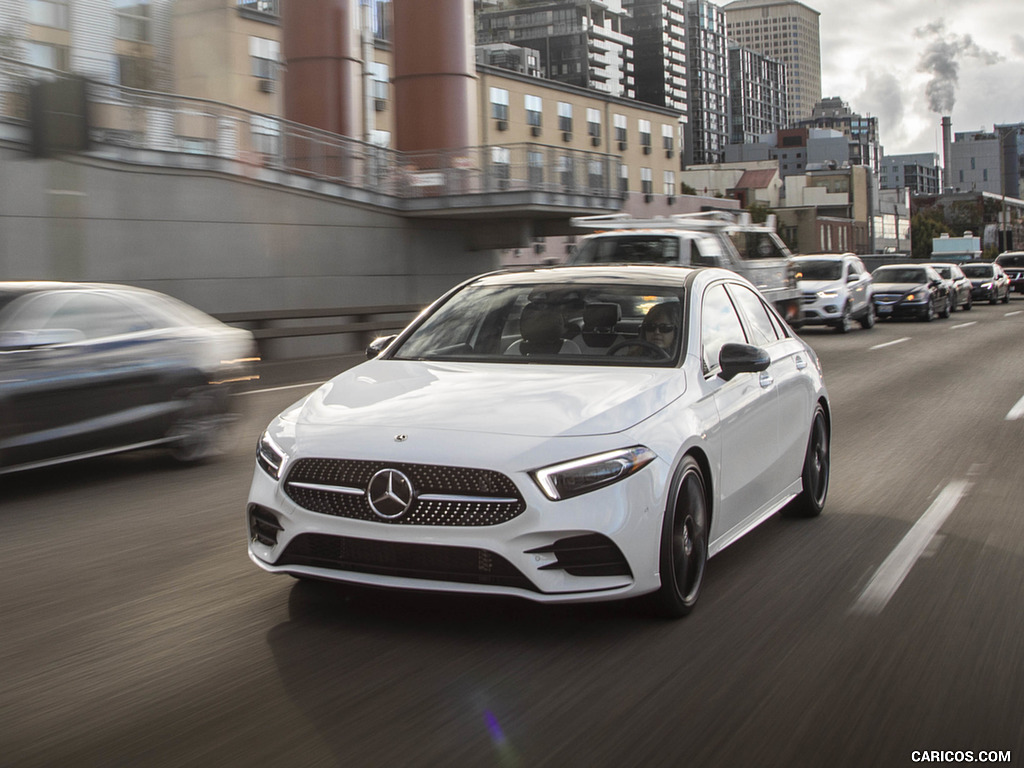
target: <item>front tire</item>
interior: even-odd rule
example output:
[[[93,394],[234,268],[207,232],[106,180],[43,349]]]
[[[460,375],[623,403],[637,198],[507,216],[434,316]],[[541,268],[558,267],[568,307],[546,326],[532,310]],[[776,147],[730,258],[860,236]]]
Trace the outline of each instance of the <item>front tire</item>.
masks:
[[[873,304],[869,303],[865,311],[865,313],[859,321],[863,329],[869,329],[874,327],[876,320]]]
[[[784,510],[785,516],[807,518],[816,517],[823,511],[827,496],[830,476],[830,432],[824,409],[820,403],[815,408],[801,479],[803,486],[801,493],[791,501]]]
[[[217,397],[216,393],[197,387],[184,392],[179,401],[179,411],[168,433],[169,442],[168,449],[170,456],[177,462],[184,464],[191,464],[203,461],[219,453],[221,432],[229,419]]]
[[[658,614],[667,618],[677,618],[689,614],[697,603],[703,582],[707,560],[709,520],[706,486],[700,466],[692,456],[685,456],[678,475],[676,494],[665,514],[661,538],[659,564],[661,587],[654,595],[654,605]]]

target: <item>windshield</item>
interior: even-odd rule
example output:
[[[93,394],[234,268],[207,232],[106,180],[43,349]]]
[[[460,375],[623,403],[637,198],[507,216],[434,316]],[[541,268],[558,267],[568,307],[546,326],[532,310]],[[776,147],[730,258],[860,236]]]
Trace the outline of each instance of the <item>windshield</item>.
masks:
[[[817,260],[815,261],[797,261],[795,265],[798,271],[796,277],[797,280],[809,280],[832,281],[841,279],[842,275],[842,262],[827,260]]]
[[[966,276],[978,278],[991,277],[993,274],[993,269],[991,265],[987,264],[979,264],[975,265],[965,265],[961,268]]]
[[[678,238],[666,236],[644,235],[629,235],[631,236],[597,237],[584,241],[571,260],[573,264],[627,263],[676,264],[679,260]]]
[[[1004,267],[1012,267],[1017,268],[1024,267],[1024,253],[1017,253],[1013,254],[1002,254],[996,258],[996,263],[997,263]]]
[[[950,267],[935,266],[933,267],[938,274],[942,277],[946,279],[952,279],[952,271]]]
[[[876,283],[900,283],[919,284],[927,282],[927,274],[924,269],[917,268],[895,267],[884,267],[877,270],[873,273],[873,278]]]
[[[460,291],[429,315],[390,356],[396,359],[418,359],[512,363],[542,362],[556,364],[671,366],[679,359],[685,288],[673,286],[626,285],[607,283],[526,283],[472,284]]]

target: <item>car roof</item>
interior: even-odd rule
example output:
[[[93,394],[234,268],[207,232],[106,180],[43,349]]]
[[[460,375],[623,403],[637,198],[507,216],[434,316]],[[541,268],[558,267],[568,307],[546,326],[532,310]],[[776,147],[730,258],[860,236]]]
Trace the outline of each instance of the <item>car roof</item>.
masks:
[[[672,265],[627,264],[588,264],[584,265],[537,267],[506,270],[484,274],[469,282],[499,285],[529,282],[554,282],[570,284],[574,282],[595,282],[608,281],[647,284],[681,285],[699,273],[720,273],[724,276],[739,277],[736,273],[723,269],[704,267],[691,267]]]
[[[31,293],[46,291],[57,291],[96,290],[100,289],[109,290],[143,290],[119,284],[99,283],[87,283],[56,281],[41,281],[0,281],[0,294],[11,295],[25,295]]]
[[[830,253],[823,253],[821,254],[804,254],[792,257],[795,260],[815,260],[836,261],[840,261],[852,258],[857,258],[855,254],[851,253],[836,254]]]

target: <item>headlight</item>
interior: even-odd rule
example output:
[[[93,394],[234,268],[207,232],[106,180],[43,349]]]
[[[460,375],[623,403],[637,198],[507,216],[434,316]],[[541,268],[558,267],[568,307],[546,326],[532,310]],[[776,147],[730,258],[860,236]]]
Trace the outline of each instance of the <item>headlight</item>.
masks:
[[[826,290],[818,291],[817,294],[818,298],[825,299],[834,298],[838,297],[839,293],[838,290],[831,289],[833,290]]]
[[[586,493],[614,483],[638,471],[656,458],[656,454],[651,450],[643,446],[635,446],[630,448],[594,455],[536,470],[530,474],[547,497],[552,500],[562,500]]]
[[[256,458],[258,465],[274,479],[279,480],[287,458],[286,454],[265,431],[258,442]]]

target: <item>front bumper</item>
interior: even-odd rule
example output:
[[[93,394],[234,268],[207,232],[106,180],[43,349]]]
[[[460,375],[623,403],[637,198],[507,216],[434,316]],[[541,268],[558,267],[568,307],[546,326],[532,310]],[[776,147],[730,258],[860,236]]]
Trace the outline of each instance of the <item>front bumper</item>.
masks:
[[[842,296],[820,298],[815,294],[804,294],[802,309],[803,316],[802,320],[805,325],[829,325],[838,323],[842,317],[842,308],[845,300]]]
[[[873,303],[876,317],[881,318],[893,317],[900,318],[912,317],[916,318],[926,316],[930,300],[913,302],[901,301],[894,301],[883,298],[874,298]]]
[[[543,603],[586,602],[620,599],[653,591],[659,587],[658,558],[668,476],[668,465],[658,459],[622,481],[574,498],[553,502],[541,493],[527,472],[507,472],[525,502],[523,511],[512,519],[492,525],[455,525],[403,524],[340,517],[310,510],[296,503],[285,491],[283,485],[257,466],[251,485],[247,513],[249,557],[265,571],[375,587],[516,596]]]

